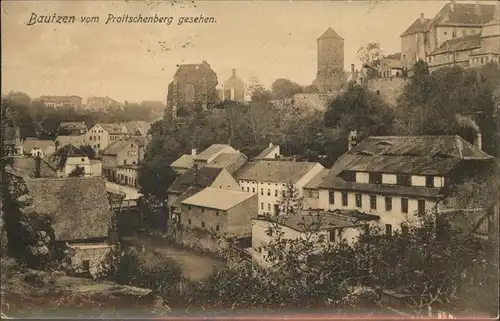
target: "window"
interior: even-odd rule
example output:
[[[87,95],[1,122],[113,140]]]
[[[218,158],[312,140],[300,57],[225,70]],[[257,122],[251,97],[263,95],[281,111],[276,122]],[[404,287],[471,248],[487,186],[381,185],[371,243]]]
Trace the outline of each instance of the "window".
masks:
[[[452,33],[452,38],[456,38],[456,33],[454,30]]]
[[[215,214],[217,215],[215,216],[219,216],[220,215],[220,211],[218,209]]]
[[[219,225],[216,225],[216,231],[219,231]]]
[[[93,137],[91,136],[90,135],[89,140],[92,140]]]
[[[392,198],[390,197],[385,197],[385,209],[388,213],[389,212],[392,210]]]
[[[127,164],[127,160],[124,160],[123,163],[125,166]]]
[[[397,177],[397,185],[406,186],[411,186],[411,176],[406,174],[398,174]]]
[[[346,192],[342,192],[342,206],[348,206],[348,193]]]
[[[263,195],[263,188],[261,188],[261,195]]]
[[[334,191],[329,191],[329,204],[335,204],[335,195]]]
[[[333,229],[329,231],[329,241],[331,242],[335,242],[335,230]]]
[[[402,198],[401,201],[401,209],[402,213],[408,213],[408,199],[406,198]]]
[[[271,205],[272,204],[268,203],[268,211],[272,210],[271,209]]]
[[[362,206],[362,195],[360,193],[356,193],[355,196],[356,203],[356,207],[361,208]]]
[[[374,210],[377,208],[377,197],[374,195],[370,195],[370,208]]]
[[[261,203],[261,208],[263,211],[264,207],[264,203]]]
[[[402,233],[404,234],[408,234],[408,226],[407,226],[403,224],[401,225]]]
[[[100,144],[97,144],[97,148],[100,148]]]
[[[130,147],[133,148],[134,146],[132,143]]]
[[[386,224],[385,227],[385,231],[386,235],[392,235],[392,225],[390,224]]]
[[[241,191],[244,191],[244,187],[240,188],[243,190]]]
[[[382,182],[382,174],[380,173],[369,173],[369,183],[374,184],[381,184]]]
[[[270,189],[268,189],[267,192],[267,196],[268,196],[272,195],[270,193]]]
[[[191,225],[192,221],[191,223],[191,219],[188,219],[188,224]]]
[[[203,208],[201,208],[201,212],[204,213],[205,209]]]
[[[90,269],[90,260],[83,260],[82,265],[83,265],[83,269],[86,270],[86,271]]]
[[[248,186],[247,188],[247,192],[249,192],[250,188]]]
[[[252,192],[255,193],[255,189],[256,188],[252,187]]]
[[[425,212],[425,200],[418,200],[417,204],[418,206],[418,213],[419,215],[423,215]]]
[[[279,196],[278,195],[278,191],[279,190],[275,189],[275,197]]]
[[[188,205],[188,209],[191,210],[192,209],[191,205]]]
[[[347,171],[345,172],[344,173],[344,178],[346,181],[355,182],[356,180],[356,174],[355,172]]]
[[[201,225],[204,229],[205,227],[205,223],[203,222],[202,221]]]
[[[259,247],[258,249],[259,253],[262,253],[262,247]]]
[[[434,177],[432,176],[426,176],[426,187],[430,188],[434,187]]]

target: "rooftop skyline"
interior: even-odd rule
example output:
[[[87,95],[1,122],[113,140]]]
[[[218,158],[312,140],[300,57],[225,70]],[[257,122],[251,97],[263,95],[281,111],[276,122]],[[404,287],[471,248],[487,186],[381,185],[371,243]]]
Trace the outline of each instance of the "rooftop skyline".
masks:
[[[141,2],[119,1],[8,1],[2,3],[2,94],[12,90],[25,92],[34,97],[45,95],[78,95],[86,99],[92,96],[109,96],[119,101],[165,100],[168,86],[179,64],[196,64],[206,60],[218,75],[219,85],[232,75],[232,68],[247,84],[254,76],[267,87],[277,78],[287,78],[302,85],[310,85],[316,75],[316,41],[330,26],[345,42],[345,70],[349,69],[351,64],[361,66],[356,56],[357,49],[371,41],[379,42],[385,54],[400,52],[400,36],[422,13],[429,18],[433,18],[448,1],[402,1],[398,2],[380,1],[340,1],[322,2],[318,1],[218,2],[189,2],[151,1]],[[78,20],[80,15],[100,16],[100,24],[41,24],[27,25],[32,13],[39,15],[75,15]],[[173,24],[104,24],[108,15],[156,15],[175,17]],[[175,19],[182,16],[201,16],[215,16],[216,24],[195,24],[177,25]]]

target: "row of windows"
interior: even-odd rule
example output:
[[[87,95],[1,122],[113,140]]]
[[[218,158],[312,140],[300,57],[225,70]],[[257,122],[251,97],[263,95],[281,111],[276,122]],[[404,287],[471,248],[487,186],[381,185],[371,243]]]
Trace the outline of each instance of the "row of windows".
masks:
[[[201,227],[204,228],[205,228],[205,222],[201,222]],[[217,224],[215,230],[218,231],[220,230],[219,224],[218,226]],[[191,219],[188,219],[188,224],[191,225],[192,225],[192,223]]]
[[[220,215],[220,211],[219,210],[215,210],[215,215],[218,216]],[[205,208],[201,207],[201,212],[204,213],[205,213]],[[190,205],[188,205],[188,209],[191,210],[192,208],[192,206]]]
[[[121,174],[117,174],[119,182],[120,181],[125,181],[126,184],[131,186],[135,186],[136,182],[135,178],[126,176]]]
[[[355,193],[355,204],[357,208],[362,208],[363,199],[361,193]],[[388,212],[392,211],[392,197],[385,196],[385,211]],[[401,213],[408,213],[408,198],[401,198]],[[370,195],[370,209],[375,210],[377,209],[377,195]],[[425,200],[417,200],[418,213],[422,215],[425,211]],[[342,198],[342,206],[346,207],[350,205],[349,204],[348,192],[341,192]],[[329,191],[329,204],[335,204],[335,191]]]
[[[97,145],[93,145],[93,148],[100,148],[100,144],[95,144]]]
[[[90,135],[89,140],[100,140],[100,136],[91,136]]]
[[[411,175],[407,174],[396,174],[396,185],[405,186],[412,186],[411,181]],[[369,173],[369,178],[368,180],[370,184],[383,184],[382,173]],[[431,175],[427,175],[425,178],[425,186],[431,188],[435,187],[434,180],[435,177]],[[356,182],[356,172],[344,172],[344,178],[348,181]]]
[[[123,161],[123,165],[127,165],[127,161],[125,158]],[[136,164],[136,161],[132,161],[132,164]]]

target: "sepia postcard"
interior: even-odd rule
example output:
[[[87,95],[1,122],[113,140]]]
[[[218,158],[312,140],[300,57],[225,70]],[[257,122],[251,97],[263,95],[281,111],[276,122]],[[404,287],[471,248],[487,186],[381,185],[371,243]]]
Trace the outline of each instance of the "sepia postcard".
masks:
[[[499,309],[500,130],[500,1],[396,1],[346,0],[330,1],[46,0],[1,2],[1,251],[1,319],[48,318],[229,319],[420,319],[497,318]]]

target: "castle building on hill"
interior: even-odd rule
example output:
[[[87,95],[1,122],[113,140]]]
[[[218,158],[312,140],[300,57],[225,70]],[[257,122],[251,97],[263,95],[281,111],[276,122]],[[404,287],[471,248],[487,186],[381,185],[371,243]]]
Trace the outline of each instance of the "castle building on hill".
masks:
[[[340,88],[342,81],[340,81],[344,68],[344,39],[341,37],[330,27],[317,40],[317,75],[314,83],[321,93],[327,93],[338,90]]]

